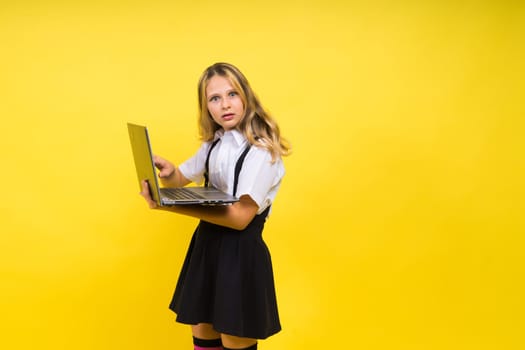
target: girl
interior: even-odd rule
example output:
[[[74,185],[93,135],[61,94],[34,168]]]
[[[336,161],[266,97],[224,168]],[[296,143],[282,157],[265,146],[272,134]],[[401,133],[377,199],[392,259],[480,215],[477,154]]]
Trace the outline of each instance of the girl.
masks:
[[[284,174],[284,168],[281,157],[289,154],[290,149],[286,141],[281,138],[279,128],[274,120],[264,109],[244,76],[235,66],[225,63],[216,63],[205,70],[198,83],[199,111],[199,131],[203,143],[195,155],[178,167],[158,156],[153,157],[162,183],[165,187],[182,187],[192,182],[199,183],[203,180],[215,187],[238,197],[240,202],[225,206],[186,206],[158,207],[149,194],[148,184],[144,180],[141,194],[152,208],[161,209],[198,218],[200,222],[195,231],[184,262],[170,307],[177,315],[177,322],[191,325],[195,350],[240,349],[257,350],[257,339],[265,339],[281,330],[277,307],[270,254],[262,238],[263,227]]]

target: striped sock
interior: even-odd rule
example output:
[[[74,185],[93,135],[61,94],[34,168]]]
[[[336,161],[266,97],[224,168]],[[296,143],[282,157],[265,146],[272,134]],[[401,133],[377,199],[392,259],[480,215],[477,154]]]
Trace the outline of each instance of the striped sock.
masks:
[[[222,343],[220,338],[208,340],[209,339],[201,339],[194,337],[193,336],[194,350],[223,350]]]

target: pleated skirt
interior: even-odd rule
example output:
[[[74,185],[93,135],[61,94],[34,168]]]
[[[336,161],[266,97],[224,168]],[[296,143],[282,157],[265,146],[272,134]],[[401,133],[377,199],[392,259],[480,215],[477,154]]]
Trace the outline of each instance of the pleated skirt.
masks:
[[[276,298],[272,265],[270,253],[262,237],[262,232],[269,209],[256,216],[245,230],[240,231],[201,221],[194,233],[169,307],[177,314],[177,322],[194,325],[200,323],[211,323],[215,330],[221,333],[242,337],[265,339],[281,330]]]

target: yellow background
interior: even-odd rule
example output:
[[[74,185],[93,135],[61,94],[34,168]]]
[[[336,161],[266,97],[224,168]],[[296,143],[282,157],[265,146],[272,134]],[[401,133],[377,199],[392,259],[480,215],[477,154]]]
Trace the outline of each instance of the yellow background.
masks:
[[[264,234],[272,252],[283,331],[260,344],[260,349],[522,349],[525,344],[524,328],[525,168],[524,155],[525,7],[518,1],[294,1],[149,1],[13,1],[0,4],[0,152],[1,160],[0,349],[190,349],[191,339],[188,327],[176,324],[167,306],[196,220],[148,210],[139,196],[125,122],[147,123],[155,151],[179,164],[197,149],[196,86],[199,75],[212,62],[227,61],[239,66],[294,146],[294,154],[284,161],[288,171]]]

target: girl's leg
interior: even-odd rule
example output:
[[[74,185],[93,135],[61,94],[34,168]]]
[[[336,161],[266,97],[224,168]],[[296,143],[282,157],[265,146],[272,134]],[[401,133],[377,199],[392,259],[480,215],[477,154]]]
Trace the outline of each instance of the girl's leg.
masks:
[[[223,350],[222,346],[221,337],[220,333],[216,332],[211,324],[206,324],[202,323],[194,326],[192,326],[192,330],[194,346],[194,350]]]
[[[238,337],[230,335],[225,334],[221,334],[221,337],[223,345],[223,349],[226,350],[255,350],[257,349],[257,339]]]

